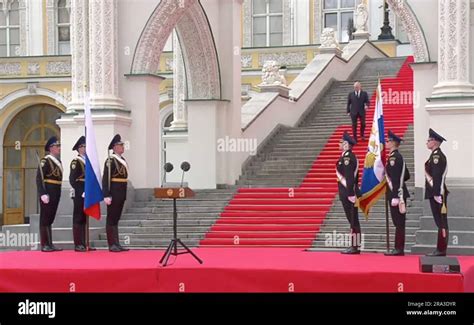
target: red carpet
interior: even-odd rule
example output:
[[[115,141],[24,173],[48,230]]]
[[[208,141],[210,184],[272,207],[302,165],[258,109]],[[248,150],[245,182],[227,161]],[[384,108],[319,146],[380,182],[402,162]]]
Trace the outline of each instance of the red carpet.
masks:
[[[463,274],[436,274],[420,273],[418,267],[418,256],[386,257],[380,254],[366,254],[350,256],[329,252],[306,252],[292,248],[283,249],[273,248],[200,248],[193,251],[205,262],[201,266],[188,254],[179,256],[177,260],[172,256],[170,266],[162,267],[157,264],[164,252],[153,250],[128,252],[117,254],[101,251],[80,254],[70,251],[47,254],[39,252],[10,252],[0,253],[0,292],[69,292],[72,284],[75,288],[75,292],[278,292],[289,292],[292,288],[296,292],[398,292],[400,287],[405,292],[474,292],[474,257],[464,256],[459,257]]]
[[[241,188],[225,208],[220,217],[200,243],[200,247],[300,247],[304,248],[310,247],[326,216],[331,208],[337,193],[337,186],[335,174],[335,165],[340,155],[339,142],[344,131],[353,132],[350,124],[339,126],[332,135],[308,172],[298,189],[294,189],[294,196],[289,197],[289,188]],[[413,103],[400,103],[396,95],[413,95],[413,74],[409,64],[413,62],[413,57],[408,57],[399,72],[396,78],[381,79],[382,90],[387,93],[383,108],[384,112],[385,130],[391,129],[397,134],[403,135],[410,124],[413,124]],[[375,104],[375,94],[372,98],[366,119],[366,130],[368,139],[372,123]],[[361,142],[353,149],[360,162],[364,161],[367,150],[367,142]],[[359,163],[362,175],[363,163]]]

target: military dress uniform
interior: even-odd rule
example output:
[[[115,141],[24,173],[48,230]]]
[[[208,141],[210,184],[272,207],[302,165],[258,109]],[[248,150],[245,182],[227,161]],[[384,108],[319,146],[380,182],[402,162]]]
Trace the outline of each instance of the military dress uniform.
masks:
[[[447,163],[447,158],[440,148],[433,150],[429,158],[425,163],[425,199],[429,200],[432,213],[437,227],[438,227],[437,246],[436,250],[430,255],[435,256],[445,256],[447,249],[449,237],[449,232],[447,216],[447,198],[449,192],[446,185],[445,180],[448,168]],[[429,131],[429,137],[441,143],[447,140],[431,129]],[[435,197],[439,197],[440,195],[442,202],[440,203],[435,200]]]
[[[61,195],[63,172],[63,168],[60,159],[49,154],[40,160],[40,165],[37,170],[37,175],[36,180],[40,206],[40,240],[41,250],[44,252],[60,251],[63,250],[54,246],[52,240],[52,225],[55,219]],[[45,151],[49,152],[51,146],[60,144],[56,137],[51,137],[47,142],[45,146]],[[46,195],[49,197],[49,202],[45,203],[42,201],[41,197]]]
[[[348,199],[354,196],[359,197],[360,193],[358,185],[359,178],[358,165],[358,160],[350,148],[344,152],[339,159],[336,165],[336,172],[338,184],[339,197],[344,209],[346,217],[349,222],[351,230],[351,247],[341,253],[348,254],[359,254],[360,252],[359,248],[361,235],[361,229],[359,220],[358,209],[353,202]],[[355,140],[346,133],[344,133],[343,140],[348,142],[352,146],[356,144]]]
[[[405,237],[406,211],[403,214],[400,210],[400,204],[403,205],[410,196],[407,188],[406,181],[410,179],[410,174],[402,156],[397,148],[390,153],[385,167],[387,183],[386,187],[387,195],[386,197],[392,218],[392,220],[396,228],[395,235],[395,248],[392,252],[384,254],[391,256],[400,256],[404,255]],[[389,130],[388,135],[389,140],[400,143],[403,140]],[[399,205],[395,206],[391,204],[392,199],[400,199]]]
[[[106,230],[109,249],[110,251],[115,252],[126,251],[127,249],[121,246],[119,240],[118,225],[126,199],[127,190],[128,168],[127,163],[123,157],[114,153],[106,160],[102,182],[103,194],[104,198],[111,198],[111,204],[107,206]],[[116,135],[110,144],[108,149],[111,150],[116,144],[123,144],[120,135]]]
[[[70,167],[69,182],[74,190],[73,201],[74,206],[73,211],[73,234],[75,251],[84,252],[87,250],[86,245],[86,223],[87,217],[84,211],[84,202],[85,180],[85,157],[79,155],[71,161]],[[80,146],[85,145],[86,141],[85,137],[81,136],[77,141],[72,150],[78,150]]]

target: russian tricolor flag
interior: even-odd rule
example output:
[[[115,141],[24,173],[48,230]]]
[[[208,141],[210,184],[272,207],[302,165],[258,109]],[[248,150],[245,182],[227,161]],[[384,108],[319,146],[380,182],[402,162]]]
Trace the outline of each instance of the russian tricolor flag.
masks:
[[[368,145],[368,150],[365,159],[361,187],[361,192],[362,196],[359,200],[359,208],[368,216],[371,208],[385,192],[386,187],[385,186],[385,148],[384,125],[382,91],[381,85],[379,80],[376,92],[376,102],[371,133]]]
[[[93,125],[89,97],[86,93],[84,102],[86,135],[86,159],[85,182],[85,191],[84,210],[85,214],[99,220],[101,216],[100,207],[100,202],[103,201],[103,197],[101,185],[101,175],[99,162],[97,153],[95,132]]]

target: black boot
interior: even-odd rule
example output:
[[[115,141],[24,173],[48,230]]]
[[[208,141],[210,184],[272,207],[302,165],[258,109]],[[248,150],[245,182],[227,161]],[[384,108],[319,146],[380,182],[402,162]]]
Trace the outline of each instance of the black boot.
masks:
[[[47,228],[47,226],[40,226],[40,239],[41,251],[44,252],[53,252],[54,250],[50,245],[49,234]]]
[[[107,243],[108,241],[109,251],[112,252],[120,252],[122,251],[118,245],[116,243],[115,236],[115,232],[114,228],[115,226],[106,225]]]
[[[385,256],[404,256],[405,236],[405,229],[403,228],[396,228],[395,237],[395,249],[390,252],[384,253]]]
[[[438,229],[437,247],[435,251],[432,253],[426,255],[429,256],[446,256],[447,246],[449,238],[449,233],[447,229],[446,230],[446,237],[443,237],[442,229]]]
[[[119,234],[118,229],[118,225],[114,226],[115,230],[114,229],[115,235],[115,241],[116,245],[120,248],[121,251],[129,251],[129,249],[124,247],[120,245]]]
[[[48,226],[47,229],[48,230],[49,242],[50,247],[55,251],[60,251],[64,250],[61,248],[57,248],[59,247],[54,246],[52,239],[52,226]]]
[[[73,233],[75,249],[73,249],[77,252],[86,252],[85,241],[85,229],[84,225],[78,224],[73,224]]]
[[[360,252],[359,248],[355,246],[352,246],[350,247],[345,250],[340,253],[342,254],[360,254]]]
[[[397,249],[393,249],[392,251],[384,253],[385,256],[404,256],[404,251],[402,250]]]

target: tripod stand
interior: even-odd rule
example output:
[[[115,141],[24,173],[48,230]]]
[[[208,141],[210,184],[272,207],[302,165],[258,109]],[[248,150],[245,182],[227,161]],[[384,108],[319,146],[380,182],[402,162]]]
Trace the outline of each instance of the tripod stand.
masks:
[[[201,264],[204,262],[195,254],[178,238],[177,233],[177,213],[176,202],[177,198],[181,198],[190,197],[194,196],[194,192],[188,188],[160,188],[155,190],[155,197],[164,198],[173,198],[173,237],[167,249],[164,254],[160,260],[160,265],[167,266],[170,255],[176,256],[189,253]],[[179,253],[178,249],[179,244],[184,248],[184,251],[180,252]]]

